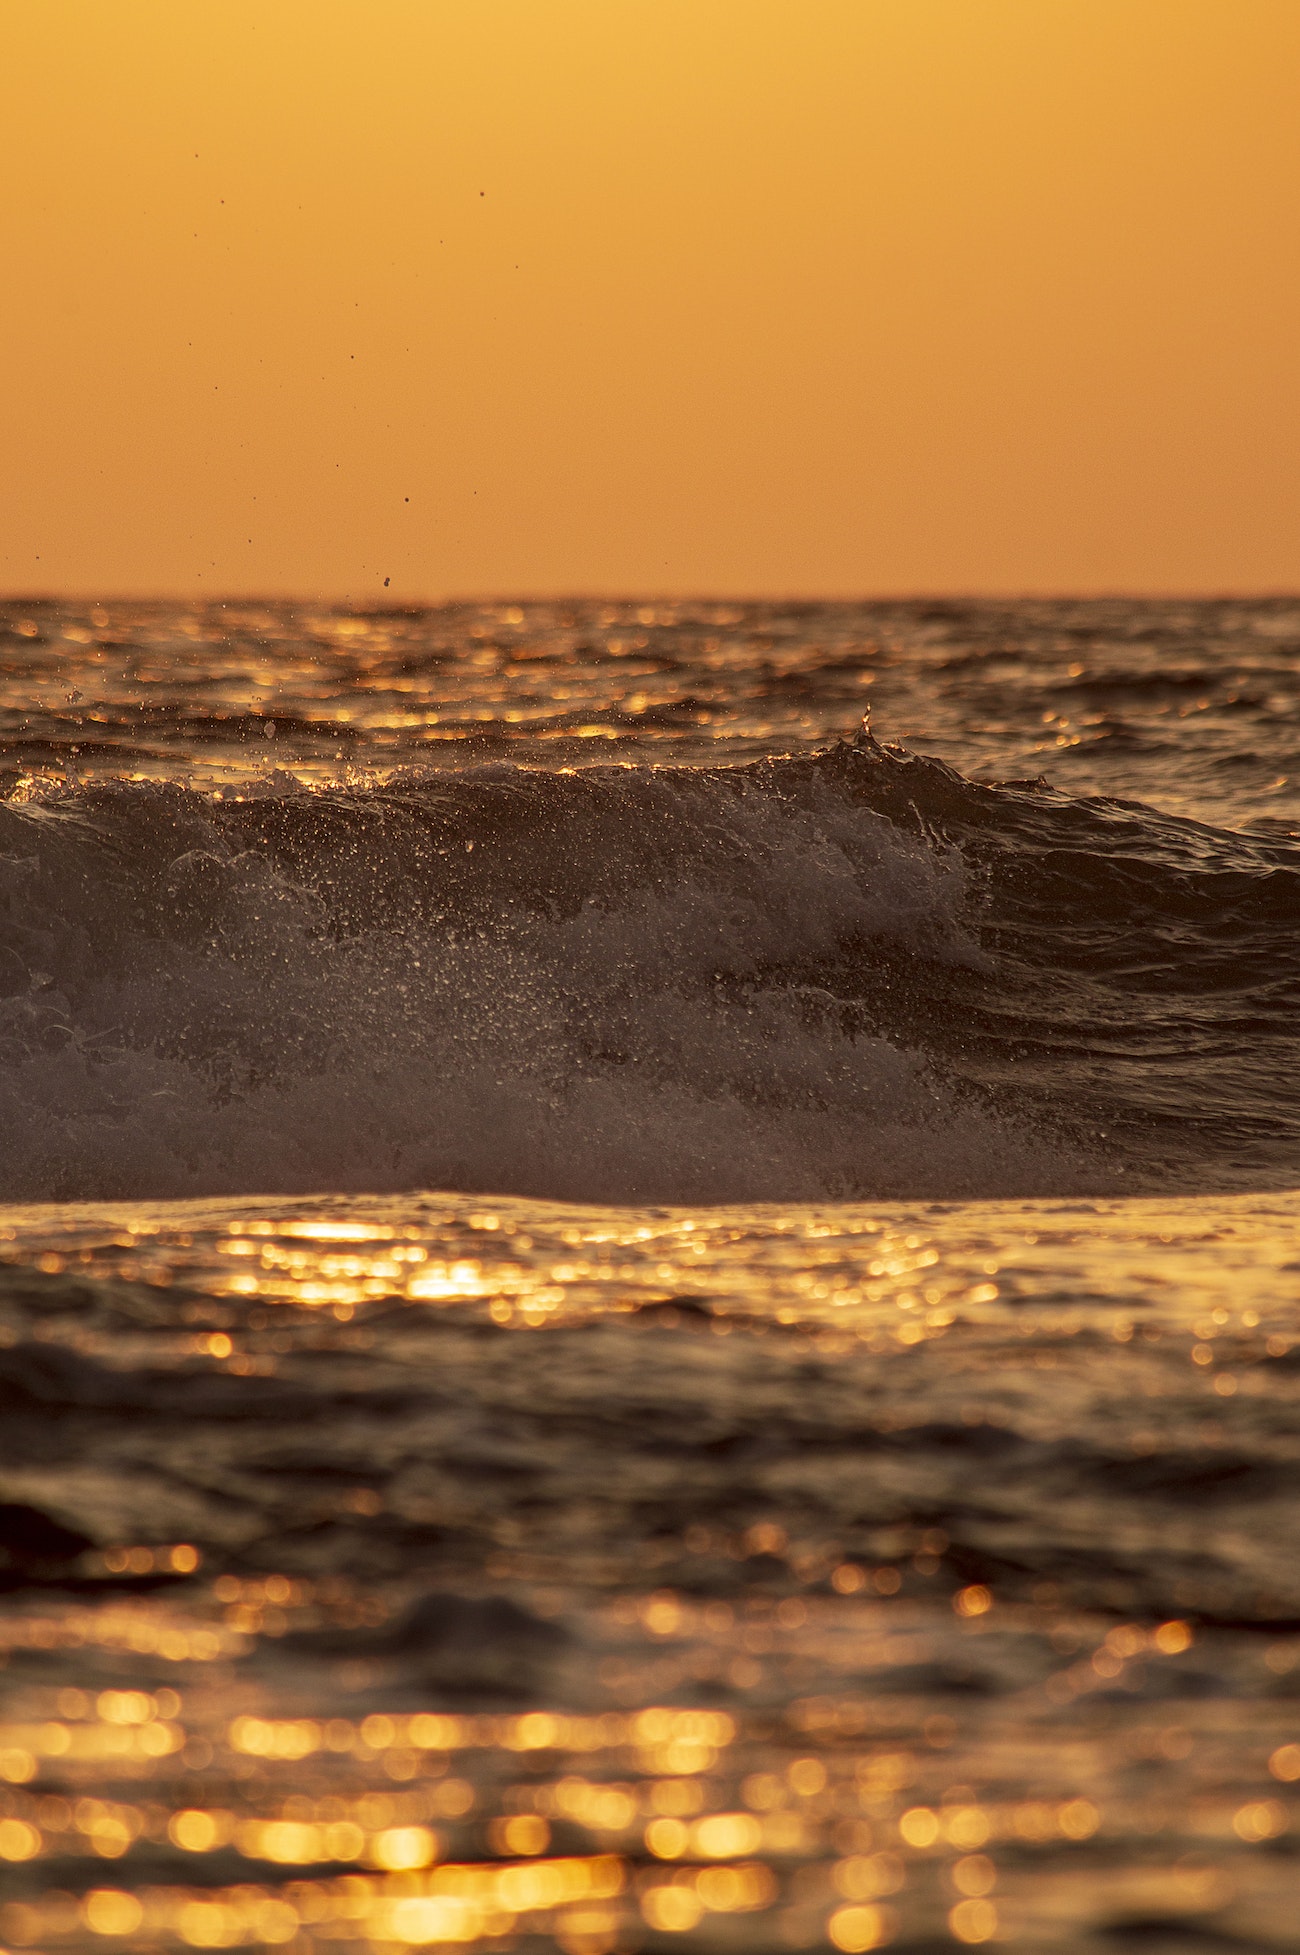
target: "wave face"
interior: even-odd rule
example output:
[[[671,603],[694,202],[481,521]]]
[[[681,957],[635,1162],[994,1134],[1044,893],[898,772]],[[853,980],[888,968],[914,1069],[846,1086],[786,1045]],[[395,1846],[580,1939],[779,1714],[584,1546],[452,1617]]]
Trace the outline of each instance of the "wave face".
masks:
[[[979,786],[944,764],[863,740],[810,755],[722,767],[479,768],[307,791],[283,774],[236,798],[146,782],[107,782],[0,805],[0,1190],[6,1201],[439,1187],[606,1201],[785,1201],[826,1197],[960,1198],[1290,1183],[1300,1160],[1295,1093],[1300,847],[1029,785]]]

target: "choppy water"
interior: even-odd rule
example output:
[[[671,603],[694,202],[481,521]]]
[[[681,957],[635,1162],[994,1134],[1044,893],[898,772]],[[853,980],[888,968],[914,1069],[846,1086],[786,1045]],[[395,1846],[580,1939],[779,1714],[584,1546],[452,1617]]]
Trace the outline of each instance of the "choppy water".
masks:
[[[1300,603],[506,606],[365,615],[280,606],[12,605],[0,613],[0,1520],[0,1871],[5,1945],[49,1950],[468,1946],[608,1955],[617,1950],[937,1949],[988,1942],[1067,1951],[1291,1948],[1300,1916],[1300,1597],[1291,1550],[1297,1507]]]

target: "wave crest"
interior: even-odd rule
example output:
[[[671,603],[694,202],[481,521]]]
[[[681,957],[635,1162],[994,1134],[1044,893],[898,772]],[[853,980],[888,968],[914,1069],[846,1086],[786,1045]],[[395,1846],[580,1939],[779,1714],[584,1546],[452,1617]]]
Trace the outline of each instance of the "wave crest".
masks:
[[[0,808],[0,1184],[8,1200],[450,1187],[590,1199],[679,1201],[1032,1194],[1100,1189],[1207,1169],[1273,1177],[1294,1169],[1295,1115],[1277,1087],[1279,1053],[1291,1035],[1297,969],[1291,940],[1300,852],[1114,803],[1075,802],[1032,784],[988,786],[866,738],[817,756],[722,769],[597,767],[569,773],[495,766],[308,793],[286,776],[235,799],[130,782]]]

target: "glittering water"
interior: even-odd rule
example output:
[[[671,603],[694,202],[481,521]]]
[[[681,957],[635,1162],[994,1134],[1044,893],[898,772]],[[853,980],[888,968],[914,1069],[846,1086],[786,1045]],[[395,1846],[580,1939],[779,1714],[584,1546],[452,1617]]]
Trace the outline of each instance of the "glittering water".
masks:
[[[1297,1489],[1296,728],[1300,610],[1283,601],[1225,605],[525,606],[364,616],[274,607],[10,606],[3,648],[7,797],[0,809],[0,1683],[0,1942],[36,1951],[471,1947],[566,1952],[1012,1947],[1091,1955],[1294,1946],[1300,1825],[1300,1589],[1291,1553]],[[839,745],[870,699],[876,733],[916,749]]]

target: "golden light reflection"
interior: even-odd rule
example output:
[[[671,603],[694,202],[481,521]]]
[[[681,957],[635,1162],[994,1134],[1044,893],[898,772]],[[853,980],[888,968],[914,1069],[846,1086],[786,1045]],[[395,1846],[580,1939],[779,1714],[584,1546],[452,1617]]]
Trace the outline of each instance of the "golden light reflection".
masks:
[[[844,1208],[830,1216],[681,1211],[576,1213],[560,1204],[476,1203],[401,1218],[295,1213],[291,1205],[212,1228],[201,1204],[179,1209],[174,1227],[132,1208],[87,1211],[67,1252],[42,1247],[43,1265],[159,1284],[196,1282],[243,1313],[268,1306],[287,1330],[292,1310],[329,1313],[345,1323],[379,1301],[482,1309],[501,1327],[539,1328],[654,1307],[655,1321],[716,1331],[773,1324],[859,1340],[872,1350],[907,1349],[989,1325],[1032,1336],[1048,1322],[1061,1338],[1103,1330],[1120,1347],[1140,1333],[1149,1342],[1175,1326],[1196,1327],[1184,1361],[1207,1372],[1206,1388],[1216,1399],[1247,1387],[1249,1367],[1291,1350],[1290,1318],[1267,1274],[1286,1265],[1291,1235],[1230,1198],[1213,1205],[1218,1231],[1178,1251],[1179,1220],[1155,1200],[1098,1205],[1087,1229],[1049,1203],[983,1207],[988,1238],[1004,1240],[999,1256],[984,1254],[966,1231],[951,1241],[931,1218]],[[1095,1256],[1139,1253],[1143,1244],[1159,1245],[1167,1280],[1142,1298],[1105,1301],[1107,1285],[1084,1274]],[[268,1365],[275,1329],[207,1321],[190,1347],[240,1373]],[[21,1232],[11,1228],[0,1256],[22,1257]],[[1060,1280],[1072,1261],[1079,1266],[1074,1281]]]
[[[747,1911],[777,1910],[762,1936],[804,1946],[881,1946],[908,1931],[999,1943],[1062,1881],[1190,1914],[1220,1906],[1246,1863],[1266,1882],[1296,1833],[1300,1753],[1271,1696],[1257,1715],[1198,1698],[1200,1670],[1223,1662],[1222,1637],[1195,1594],[1171,1587],[1161,1609],[1069,1602],[1064,1579],[976,1578],[959,1519],[861,1534],[807,1516],[773,1486],[739,1512],[692,1504],[631,1583],[618,1576],[583,1617],[594,1697],[496,1707],[404,1694],[383,1653],[409,1593],[355,1590],[293,1567],[231,1570],[219,1545],[125,1539],[76,1561],[89,1592],[37,1591],[0,1615],[12,1709],[0,1731],[0,1849],[7,1885],[0,1944],[17,1949],[318,1945],[473,1946],[519,1930],[549,1936],[565,1955],[602,1955],[650,1930],[699,1942],[744,1928]],[[435,1320],[509,1358],[513,1346],[487,1331],[591,1322],[673,1368],[688,1336],[754,1338],[745,1355],[789,1351],[818,1366],[847,1346],[899,1356],[917,1322],[965,1372],[951,1428],[993,1422],[1022,1352],[1032,1416],[1045,1416],[1039,1357],[1096,1378],[1120,1418],[1125,1365],[1149,1349],[1221,1414],[1191,1347],[1203,1341],[1242,1376],[1295,1345],[1279,1272],[1293,1246],[1236,1229],[1231,1203],[1204,1209],[1221,1232],[1183,1291],[1177,1253],[1168,1290],[1077,1305],[1078,1270],[1104,1266],[1107,1241],[1158,1237],[1159,1207],[1068,1217],[1040,1204],[1015,1239],[993,1209],[951,1241],[942,1215],[609,1213],[428,1197],[426,1206],[377,1203],[349,1223],[302,1203],[250,1205],[232,1234],[197,1206],[160,1213],[102,1209],[70,1217],[59,1267],[123,1273],[208,1314],[158,1329],[160,1359],[191,1371],[292,1367],[301,1351],[361,1349],[382,1322],[404,1339]],[[336,1695],[303,1693],[291,1632],[344,1624],[372,1651]],[[568,1607],[563,1575],[524,1542],[492,1542],[488,1578],[550,1618]],[[387,1527],[408,1525],[401,1489],[345,1482],[324,1517],[368,1546]],[[1007,1670],[1020,1694],[1010,1712],[995,1692],[936,1695],[923,1678],[948,1665]],[[1159,1785],[1187,1757],[1225,1782],[1189,1816]],[[1268,1687],[1295,1672],[1300,1647],[1283,1622],[1250,1657]],[[252,1288],[195,1304],[191,1279],[219,1268]],[[89,1323],[70,1332],[102,1355],[143,1332]],[[906,1413],[883,1408],[880,1452],[891,1468],[906,1440]],[[1120,1879],[1125,1858],[1163,1861],[1142,1889]],[[1109,1737],[1121,1701],[1132,1755]],[[257,1692],[238,1660],[257,1654]]]
[[[412,1947],[434,1941],[471,1942],[512,1931],[520,1918],[549,1917],[578,1903],[610,1901],[624,1894],[626,1879],[623,1863],[607,1855],[513,1863],[456,1863],[424,1871],[405,1867],[399,1874],[355,1875],[270,1890],[251,1884],[202,1891],[153,1886],[136,1892],[98,1887],[87,1894],[77,1910],[80,1923],[98,1937],[168,1936],[195,1948],[290,1942],[305,1925],[335,1941],[368,1943],[386,1936]],[[30,1946],[36,1935],[66,1935],[69,1926],[65,1895],[8,1905],[2,1913],[6,1933],[18,1946]],[[738,1871],[728,1887],[717,1886],[713,1902],[721,1912],[761,1904],[767,1878],[763,1870]]]
[[[836,1891],[846,1899],[855,1902],[870,1901],[899,1892],[905,1884],[906,1874],[901,1858],[895,1853],[881,1852],[868,1855],[858,1854],[837,1863],[832,1870],[832,1883]]]
[[[1275,1778],[1285,1783],[1293,1783],[1300,1780],[1300,1743],[1287,1743],[1272,1753],[1269,1760],[1269,1770]]]
[[[799,1700],[788,1716],[793,1748],[773,1770],[770,1729],[759,1741],[731,1712],[667,1705],[591,1717],[540,1709],[509,1713],[371,1713],[356,1719],[233,1717],[209,1730],[209,1772],[235,1796],[195,1801],[195,1766],[204,1714],[201,1699],[121,1687],[92,1694],[63,1691],[67,1716],[0,1730],[0,1745],[28,1744],[33,1773],[14,1784],[0,1828],[0,1856],[17,1869],[72,1850],[121,1864],[120,1885],[91,1885],[79,1902],[61,1890],[9,1902],[0,1914],[0,1932],[15,1949],[75,1941],[78,1930],[99,1941],[153,1940],[185,1947],[282,1946],[304,1932],[332,1945],[481,1945],[526,1927],[581,1955],[608,1955],[630,1914],[661,1934],[690,1935],[707,1922],[816,1899],[824,1937],[846,1955],[889,1943],[912,1902],[908,1867],[938,1863],[950,1936],[972,1946],[1001,1934],[998,1840],[1081,1846],[1099,1833],[1102,1811],[1086,1796],[1004,1803],[974,1797],[948,1767],[859,1734],[873,1707],[851,1698]],[[286,1885],[241,1883],[197,1890],[181,1881],[136,1888],[125,1871],[144,1841],[163,1841],[187,1859],[225,1851],[290,1871]],[[168,1734],[125,1761],[152,1777],[131,1799],[49,1794],[38,1782],[49,1761],[61,1772],[98,1768],[96,1750],[71,1743],[78,1728],[128,1737],[153,1730]],[[1225,1814],[1224,1829],[1248,1851],[1283,1836],[1293,1817],[1277,1797],[1251,1799]],[[503,1796],[508,1804],[483,1822],[491,1861],[447,1851],[467,1813]],[[436,1777],[367,1791],[356,1778],[412,1755],[428,1759]],[[710,1759],[702,1776],[637,1776],[679,1744],[699,1747]],[[559,1823],[617,1842],[617,1850],[558,1854],[549,1851]],[[1269,1754],[1274,1785],[1300,1780],[1291,1745]],[[537,1775],[487,1790],[497,1760]],[[230,1780],[228,1760],[257,1761],[259,1777]],[[1188,1906],[1220,1894],[1213,1882],[1187,1886]],[[852,1831],[859,1850],[833,1854]],[[1119,1625],[1117,1640],[1131,1642],[1137,1625]],[[1112,1833],[1143,1823],[1135,1809]],[[585,1775],[571,1767],[584,1754],[594,1762]],[[488,1772],[481,1794],[468,1775]]]
[[[891,1917],[877,1906],[851,1905],[836,1910],[826,1926],[833,1945],[847,1955],[861,1955],[880,1946],[890,1937]]]
[[[968,1899],[958,1903],[949,1913],[948,1925],[955,1939],[966,1944],[980,1944],[991,1940],[998,1931],[998,1916],[996,1907],[989,1901],[981,1899]]]

